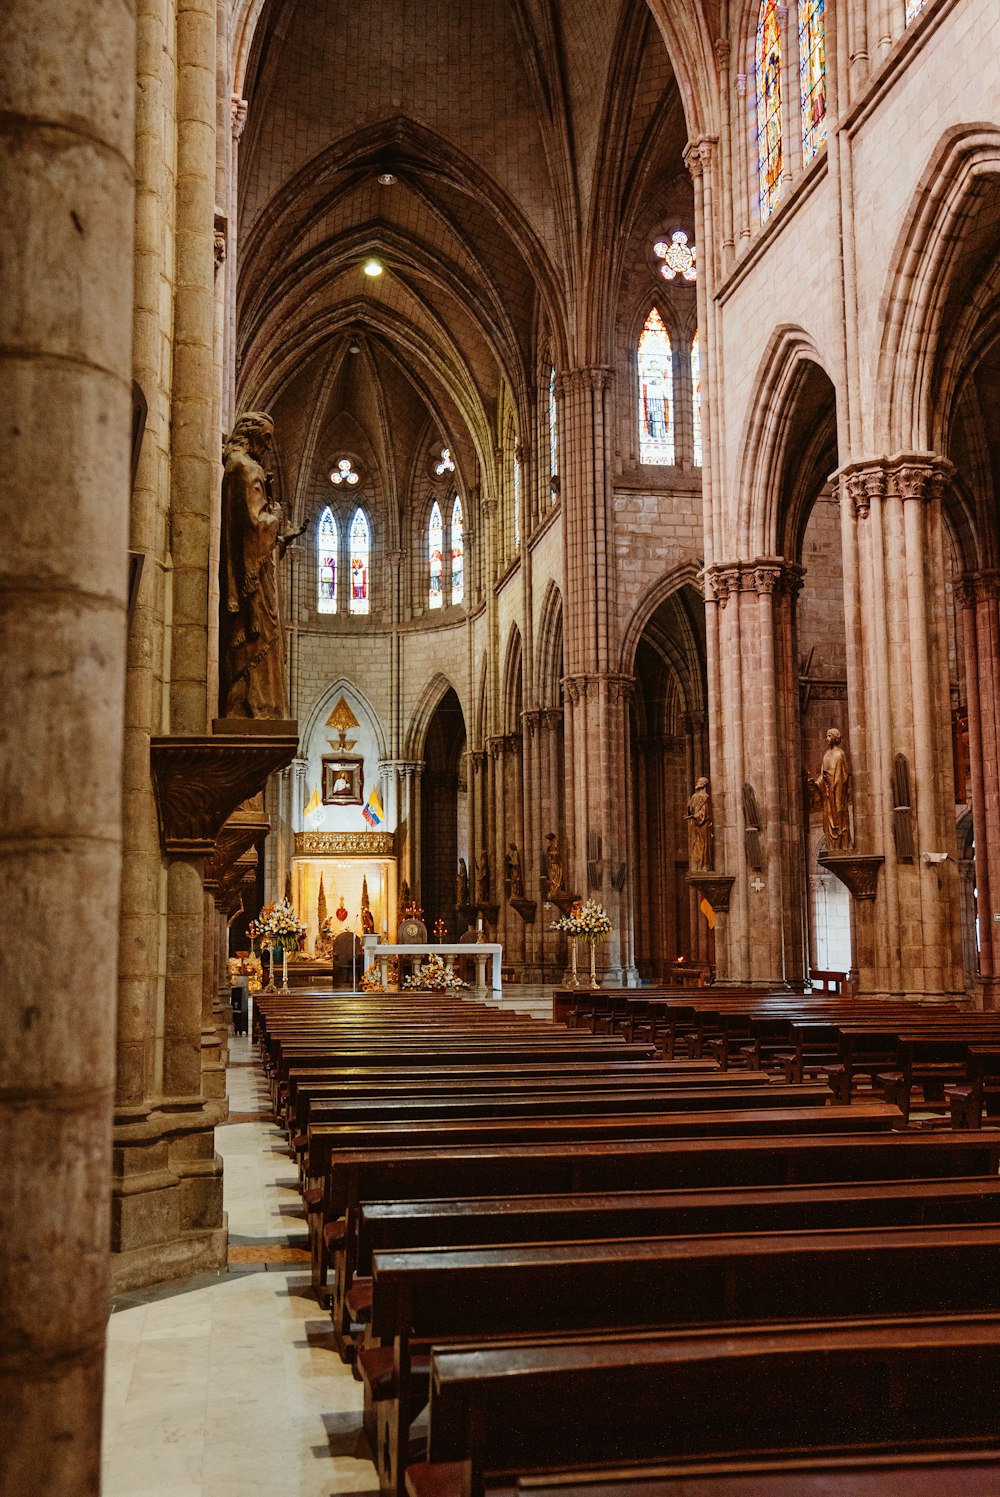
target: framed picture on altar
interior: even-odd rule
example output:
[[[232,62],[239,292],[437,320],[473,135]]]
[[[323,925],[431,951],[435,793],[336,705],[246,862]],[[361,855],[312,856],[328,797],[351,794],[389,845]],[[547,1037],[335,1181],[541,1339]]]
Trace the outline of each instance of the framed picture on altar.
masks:
[[[363,805],[363,762],[362,758],[324,756],[322,763],[322,800],[324,804],[341,805]]]

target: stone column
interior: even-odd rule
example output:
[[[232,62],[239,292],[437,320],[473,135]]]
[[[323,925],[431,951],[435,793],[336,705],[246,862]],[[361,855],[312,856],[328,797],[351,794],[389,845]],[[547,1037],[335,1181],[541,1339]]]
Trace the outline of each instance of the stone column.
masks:
[[[3,391],[0,580],[2,727],[0,735],[5,891],[0,967],[5,1016],[0,1056],[0,1145],[5,1166],[0,1215],[0,1486],[6,1497],[94,1497],[98,1494],[104,1335],[108,1304],[111,1147],[119,900],[131,393],[135,27],[131,4],[40,6],[13,0],[5,7],[0,76],[0,183],[6,210],[0,273],[0,381]]]
[[[979,926],[978,973],[985,1008],[1000,1007],[1000,954],[997,950],[994,915],[1000,908],[1000,687],[997,680],[997,661],[1000,656],[1000,570],[984,570],[964,576],[955,591],[961,610],[968,702],[971,793],[975,848],[974,869],[975,903]],[[976,952],[965,950],[964,967],[972,978],[977,972]],[[969,898],[963,898],[963,907],[967,912],[973,884],[968,882]],[[962,919],[963,937],[969,921]]]
[[[881,854],[885,858],[875,900],[856,907],[859,944],[873,953],[871,970],[859,966],[861,990],[897,997],[912,993],[932,997],[963,992],[947,650],[944,604],[941,493],[952,472],[948,462],[923,454],[851,464],[840,472],[842,504],[850,507],[842,530],[852,555],[845,557],[845,575],[857,590],[860,630],[848,632],[848,679],[861,684],[852,699],[851,750],[855,781],[855,833],[858,852]],[[915,859],[910,863],[895,857],[892,775],[895,754],[905,754],[913,773]],[[947,861],[923,862],[926,853],[948,853]]]

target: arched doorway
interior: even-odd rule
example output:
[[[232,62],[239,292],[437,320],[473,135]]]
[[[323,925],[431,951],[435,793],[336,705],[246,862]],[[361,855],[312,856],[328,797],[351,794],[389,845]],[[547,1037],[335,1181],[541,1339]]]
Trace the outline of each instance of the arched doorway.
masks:
[[[469,857],[468,797],[465,720],[457,694],[450,686],[431,717],[426,736],[420,802],[420,898],[424,911],[424,920],[430,934],[439,919],[445,922],[449,939],[456,940],[466,928],[456,911],[455,886],[459,856]]]

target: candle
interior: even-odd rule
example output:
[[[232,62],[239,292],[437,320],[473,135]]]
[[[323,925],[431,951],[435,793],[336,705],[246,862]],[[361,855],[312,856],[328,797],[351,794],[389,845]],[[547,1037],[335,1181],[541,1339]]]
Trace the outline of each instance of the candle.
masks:
[[[483,918],[481,914],[479,914],[477,922],[477,930],[482,933],[483,927]]]

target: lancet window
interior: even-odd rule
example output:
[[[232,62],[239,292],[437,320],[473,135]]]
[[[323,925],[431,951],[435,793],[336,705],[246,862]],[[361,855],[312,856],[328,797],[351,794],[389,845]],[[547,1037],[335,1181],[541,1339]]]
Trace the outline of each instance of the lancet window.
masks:
[[[696,329],[692,341],[690,355],[690,363],[692,398],[693,463],[700,467],[703,462],[701,392],[700,333]]]
[[[904,25],[908,26],[920,13],[926,4],[926,0],[904,0]]]
[[[451,603],[454,605],[463,603],[464,598],[464,524],[463,511],[460,497],[456,495],[451,512]]]
[[[337,558],[339,539],[337,523],[328,505],[321,514],[317,531],[317,611],[321,613],[337,613]]]
[[[781,121],[782,53],[777,0],[761,0],[758,15],[756,43],[756,94],[759,207],[761,221],[766,222],[780,199],[782,178],[783,152]]]
[[[513,523],[513,543],[515,551],[519,551],[521,542],[521,503],[521,466],[519,456],[515,445],[513,453],[512,466],[512,501]]]
[[[803,165],[810,162],[827,139],[826,55],[825,50],[825,0],[798,0],[798,19],[801,121],[802,133]]]
[[[432,506],[428,527],[427,541],[428,551],[429,580],[428,608],[439,609],[444,605],[443,571],[444,536],[442,516],[439,504],[435,501]]]
[[[363,511],[360,507],[355,512],[351,524],[349,536],[350,562],[349,587],[349,612],[353,615],[367,615],[369,609],[370,527]]]
[[[640,462],[648,464],[669,465],[675,462],[672,348],[669,335],[658,310],[654,307],[649,313],[639,339],[637,353],[639,431],[639,448]]]
[[[549,467],[551,479],[558,476],[558,440],[557,419],[556,372],[553,366],[550,373],[548,400]],[[556,488],[552,485],[552,497],[554,502],[556,495]]]

